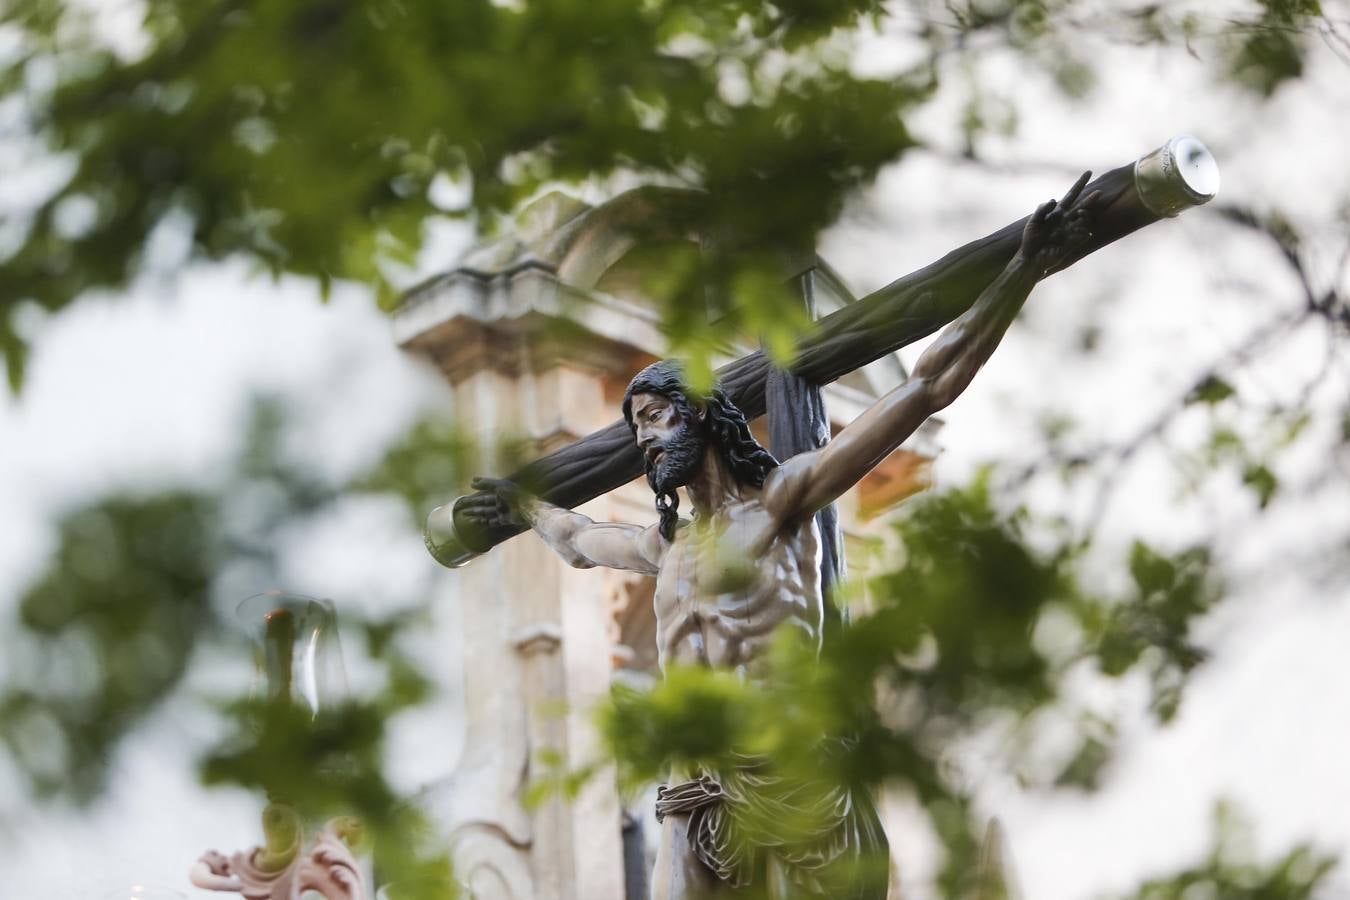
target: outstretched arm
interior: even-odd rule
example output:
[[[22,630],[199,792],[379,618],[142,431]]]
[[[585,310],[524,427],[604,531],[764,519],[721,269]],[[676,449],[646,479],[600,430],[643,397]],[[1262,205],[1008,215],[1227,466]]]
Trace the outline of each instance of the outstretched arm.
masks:
[[[530,527],[570,565],[579,568],[604,567],[634,571],[652,575],[656,574],[666,545],[656,525],[645,528],[621,523],[596,523],[587,516],[548,503],[526,493],[506,479],[475,478],[471,484],[478,493],[459,499],[454,508],[454,518],[459,528],[491,528],[514,524]]]
[[[922,354],[911,376],[842,430],[834,440],[821,449],[794,457],[772,473],[765,486],[765,504],[781,522],[802,521],[841,495],[889,455],[931,415],[947,406],[966,388],[979,368],[987,361],[1038,280],[1088,236],[1089,213],[1099,198],[1097,193],[1078,199],[1091,174],[1086,172],[1060,201],[1051,200],[1039,207],[1027,223],[1019,251],[968,311],[952,322]]]

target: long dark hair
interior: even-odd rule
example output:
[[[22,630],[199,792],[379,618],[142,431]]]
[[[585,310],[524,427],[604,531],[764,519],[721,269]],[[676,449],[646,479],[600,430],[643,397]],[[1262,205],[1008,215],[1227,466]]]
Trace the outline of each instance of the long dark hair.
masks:
[[[738,483],[761,487],[770,471],[780,464],[754,437],[744,413],[730,401],[716,384],[706,395],[697,395],[688,388],[681,364],[670,359],[649,365],[634,377],[627,388],[622,406],[625,421],[635,431],[631,409],[633,395],[641,393],[656,394],[667,398],[677,410],[684,421],[697,428],[699,410],[703,411],[702,427],[705,435],[720,454]],[[678,496],[674,491],[656,492],[656,507],[660,516],[661,535],[673,541],[678,523]]]

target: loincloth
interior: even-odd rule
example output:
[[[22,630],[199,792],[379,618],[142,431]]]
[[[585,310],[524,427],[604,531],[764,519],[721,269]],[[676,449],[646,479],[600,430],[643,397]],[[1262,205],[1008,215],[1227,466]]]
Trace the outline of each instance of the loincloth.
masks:
[[[659,787],[655,810],[659,822],[669,815],[688,815],[687,839],[694,854],[719,880],[733,888],[749,888],[772,867],[795,888],[794,896],[880,900],[886,896],[889,848],[877,814],[866,790],[776,773],[768,759],[745,757],[740,765],[716,775],[702,771],[693,779]]]

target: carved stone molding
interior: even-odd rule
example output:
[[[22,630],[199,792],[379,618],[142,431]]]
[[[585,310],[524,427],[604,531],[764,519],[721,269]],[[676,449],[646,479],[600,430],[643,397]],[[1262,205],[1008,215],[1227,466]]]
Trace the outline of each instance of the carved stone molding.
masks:
[[[538,654],[556,652],[562,641],[562,632],[558,625],[551,623],[540,623],[520,629],[512,636],[512,645],[521,656],[528,657]]]
[[[535,883],[529,867],[527,850],[514,844],[507,834],[487,824],[475,823],[459,829],[451,838],[452,857],[454,861],[456,876],[465,892],[466,900],[530,900],[535,897]]]
[[[316,892],[327,900],[368,900],[370,894],[351,848],[362,831],[359,822],[349,816],[331,819],[303,852],[304,835],[294,810],[272,803],[263,813],[266,844],[228,855],[209,849],[190,870],[189,879],[194,886],[207,890],[238,894],[246,900],[299,900],[307,892]]]

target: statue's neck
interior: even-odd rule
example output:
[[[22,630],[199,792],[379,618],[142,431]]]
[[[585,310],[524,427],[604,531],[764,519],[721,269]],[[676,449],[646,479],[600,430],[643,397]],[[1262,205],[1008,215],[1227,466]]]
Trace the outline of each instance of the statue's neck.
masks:
[[[755,490],[752,486],[739,484],[717,448],[710,445],[705,450],[704,458],[698,475],[691,479],[686,488],[695,510],[700,516],[712,516],[727,505],[747,499],[749,493]]]

